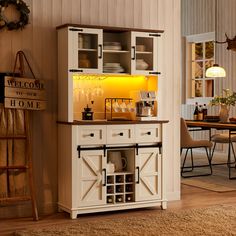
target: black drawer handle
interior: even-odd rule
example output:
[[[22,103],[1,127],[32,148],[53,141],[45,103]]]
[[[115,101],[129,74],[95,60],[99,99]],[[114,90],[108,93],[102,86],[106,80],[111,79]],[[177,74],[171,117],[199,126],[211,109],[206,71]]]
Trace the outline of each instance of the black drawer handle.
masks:
[[[92,133],[91,132],[90,137],[94,137],[94,133]]]
[[[119,136],[123,136],[124,135],[122,131],[120,134],[119,132]]]
[[[149,131],[148,130],[147,135],[151,135],[151,132]]]

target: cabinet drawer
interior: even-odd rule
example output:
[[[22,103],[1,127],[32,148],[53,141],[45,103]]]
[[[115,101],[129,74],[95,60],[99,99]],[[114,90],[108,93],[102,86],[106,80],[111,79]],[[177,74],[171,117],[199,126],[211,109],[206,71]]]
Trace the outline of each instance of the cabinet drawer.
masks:
[[[110,125],[112,126],[107,126],[107,144],[126,144],[133,143],[134,141],[134,125]]]
[[[157,142],[161,142],[161,125],[159,124],[139,124],[141,125],[136,125],[135,128],[136,142],[139,143],[148,143]]]
[[[78,129],[78,145],[88,145],[101,144],[105,144],[106,142],[106,126],[102,126],[98,125],[89,126],[85,125],[86,126],[79,126]]]

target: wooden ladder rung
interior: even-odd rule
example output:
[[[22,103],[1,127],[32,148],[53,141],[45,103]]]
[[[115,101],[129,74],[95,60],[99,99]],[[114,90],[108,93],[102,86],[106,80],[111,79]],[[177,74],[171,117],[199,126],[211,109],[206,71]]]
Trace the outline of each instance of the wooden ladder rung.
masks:
[[[26,135],[8,135],[4,136],[0,136],[0,139],[26,139],[27,138]]]
[[[4,170],[11,169],[27,169],[30,167],[26,166],[0,166],[0,169],[6,169]]]
[[[12,202],[23,201],[27,201],[31,200],[31,196],[20,196],[16,197],[10,197],[0,198],[0,202],[1,204],[4,203],[4,204]]]

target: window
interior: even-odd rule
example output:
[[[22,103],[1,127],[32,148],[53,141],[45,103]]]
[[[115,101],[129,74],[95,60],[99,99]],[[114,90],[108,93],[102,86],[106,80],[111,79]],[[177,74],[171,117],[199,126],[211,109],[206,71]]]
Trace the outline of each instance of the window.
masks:
[[[215,52],[214,43],[214,33],[206,33],[202,34],[187,36],[186,49],[186,87],[187,103],[192,104],[196,102],[205,103],[211,100],[214,95],[215,87],[214,78],[206,78],[205,75],[206,70],[214,64],[214,56]]]

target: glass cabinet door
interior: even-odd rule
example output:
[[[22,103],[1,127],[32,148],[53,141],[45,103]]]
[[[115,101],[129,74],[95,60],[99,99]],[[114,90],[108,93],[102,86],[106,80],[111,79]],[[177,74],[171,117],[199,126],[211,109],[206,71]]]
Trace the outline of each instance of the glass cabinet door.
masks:
[[[102,30],[100,29],[80,28],[71,27],[69,30],[69,59],[68,57],[69,65],[69,69],[71,72],[92,73],[101,73],[102,71]]]
[[[144,75],[159,74],[158,72],[157,57],[157,38],[158,34],[147,33],[143,32],[132,32],[131,35],[131,73],[134,74],[140,74]]]

